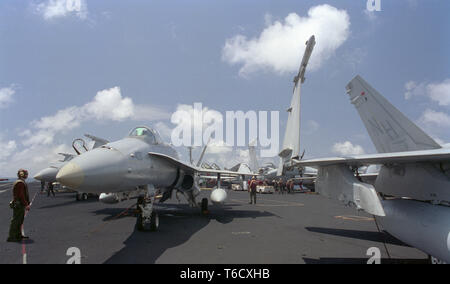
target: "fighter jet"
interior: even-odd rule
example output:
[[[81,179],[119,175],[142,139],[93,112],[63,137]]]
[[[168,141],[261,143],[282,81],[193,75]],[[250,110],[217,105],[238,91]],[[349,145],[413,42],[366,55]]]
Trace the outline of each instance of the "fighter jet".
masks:
[[[38,172],[37,174],[33,176],[34,179],[48,183],[52,183],[56,182],[56,177],[59,170],[77,155],[65,153],[57,153],[63,156],[63,159]],[[86,143],[83,139],[79,138],[72,141],[72,147],[79,156],[83,151],[77,148],[77,142],[81,142],[81,146],[85,151],[89,151],[86,147]],[[84,135],[91,139],[94,143],[92,149],[99,147],[104,144],[108,143],[108,141],[104,139],[100,138],[87,134]],[[79,193],[81,194],[77,194],[77,201],[87,199],[87,194]]]
[[[400,240],[427,253],[434,262],[450,262],[450,149],[444,149],[391,104],[379,93],[360,77],[356,76],[346,87],[351,102],[356,108],[379,154],[353,156],[342,158],[331,158],[297,161],[296,163],[303,166],[315,166],[319,168],[316,184],[316,191],[328,197],[336,199],[374,215],[377,222],[389,233]],[[361,181],[354,173],[360,166],[379,164],[381,167],[373,185]]]
[[[58,153],[58,154],[63,156],[64,158],[63,159],[58,161],[58,163],[52,165],[40,171],[35,175],[33,177],[34,179],[48,183],[52,183],[56,181],[56,176],[60,168],[66,163],[72,159],[75,155],[71,154],[62,153]]]
[[[218,178],[218,187],[211,192],[210,200],[215,203],[223,203],[227,196],[226,191],[220,187],[220,177],[225,176],[237,176],[241,173],[227,171],[202,168],[180,161],[178,154],[172,146],[164,142],[156,130],[144,126],[140,126],[135,128],[123,139],[103,145],[74,158],[59,171],[56,178],[60,183],[72,189],[87,193],[100,194],[100,201],[107,203],[114,203],[134,197],[138,197],[137,205],[139,210],[137,221],[137,229],[155,231],[159,225],[158,213],[152,209],[156,198],[161,195],[159,202],[163,202],[171,197],[173,190],[177,190],[185,195],[192,206],[199,206],[195,200],[200,191],[197,182],[198,176],[204,174],[215,174]],[[201,203],[201,210],[206,212],[208,201],[205,197]]]

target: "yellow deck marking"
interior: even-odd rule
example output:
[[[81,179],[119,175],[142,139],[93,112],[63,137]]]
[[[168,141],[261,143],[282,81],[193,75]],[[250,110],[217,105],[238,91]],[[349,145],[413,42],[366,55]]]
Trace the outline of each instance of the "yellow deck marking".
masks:
[[[355,221],[374,221],[374,219],[369,217],[359,216],[347,215],[343,215],[345,216],[335,216],[335,218],[339,219]]]
[[[304,204],[300,203],[290,202],[278,201],[272,200],[268,200],[264,199],[263,201],[273,201],[283,203],[285,204],[270,204],[258,203],[258,200],[257,203],[254,205],[258,206],[263,207],[280,207],[299,206],[304,206]],[[249,201],[240,200],[234,199],[230,200],[232,201],[242,203],[248,203]]]

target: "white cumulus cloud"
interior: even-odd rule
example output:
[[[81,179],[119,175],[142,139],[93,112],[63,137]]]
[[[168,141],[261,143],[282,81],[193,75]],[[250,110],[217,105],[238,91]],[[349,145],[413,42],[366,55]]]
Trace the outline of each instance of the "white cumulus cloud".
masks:
[[[145,120],[149,121],[169,118],[170,114],[163,110],[153,106],[144,105],[136,106],[133,102],[131,98],[122,96],[121,91],[119,87],[112,88],[99,91],[91,101],[80,107],[76,106],[72,106],[56,112],[56,114],[44,117],[34,121],[31,124],[37,131],[23,131],[22,136],[26,137],[23,144],[27,146],[39,144],[52,144],[54,137],[58,133],[64,133],[79,126],[83,123],[89,121],[113,121],[136,120]]]
[[[134,115],[134,105],[131,99],[127,97],[123,98],[119,87],[113,87],[113,88],[100,91],[97,93],[92,102],[90,102],[83,106],[82,111],[84,111],[86,117],[92,117],[99,120],[106,120],[121,121],[129,118]]]
[[[414,97],[423,96],[426,94],[426,84],[424,83],[420,83],[420,84],[414,81],[410,81],[405,84],[405,92],[404,96],[406,100],[408,100]]]
[[[427,109],[422,115],[420,119],[421,122],[424,123],[428,125],[432,125],[440,127],[450,127],[450,116],[447,114],[443,112],[436,111],[429,109]]]
[[[115,122],[127,120],[142,121],[140,120],[152,121],[169,118],[170,114],[163,110],[153,106],[145,105],[136,105],[131,98],[122,96],[119,86],[113,88],[102,90],[97,93],[92,100],[81,106],[72,106],[56,111],[55,114],[42,117],[31,122],[29,129],[18,129],[18,135],[22,138],[20,145],[13,141],[4,141],[0,135],[0,149],[2,149],[2,153],[0,153],[0,175],[5,174],[10,175],[19,168],[25,168],[30,169],[32,174],[46,167],[52,162],[60,158],[57,153],[62,152],[72,152],[71,148],[64,144],[55,144],[55,137],[59,134],[67,133],[69,131],[86,123],[91,123],[97,121],[111,121]]]
[[[6,141],[0,140],[0,161],[8,157],[16,150],[17,146],[16,142],[14,140]]]
[[[410,99],[413,97],[426,97],[439,104],[439,106],[450,106],[450,79],[446,79],[442,82],[430,83],[418,83],[414,81],[410,81],[405,84],[405,99]]]
[[[430,98],[441,106],[449,106],[450,104],[450,79],[447,79],[440,83],[433,83],[428,85],[427,88],[427,92]]]
[[[10,105],[13,101],[13,95],[15,94],[15,90],[11,87],[7,87],[5,88],[1,88],[0,91],[0,109],[3,108],[5,108]]]
[[[4,159],[0,159],[0,176],[10,177],[14,177],[19,168],[23,168],[28,170],[31,177],[43,169],[62,158],[58,153],[73,153],[73,150],[67,145],[62,144],[58,145],[35,145],[21,149],[16,148],[9,156]]]
[[[37,12],[42,15],[45,20],[50,20],[52,19],[65,17],[70,15],[74,15],[81,19],[86,19],[88,11],[87,8],[87,4],[85,0],[49,0],[39,4],[35,7]]]
[[[365,154],[365,152],[363,148],[359,145],[354,145],[350,142],[348,141],[344,141],[346,142],[339,142],[334,144],[332,148],[332,152],[343,156],[352,155],[360,155]]]
[[[258,37],[249,39],[245,36],[240,34],[226,40],[222,53],[223,60],[231,64],[243,64],[240,70],[240,74],[244,76],[250,73],[261,70],[270,71],[281,74],[298,70],[301,58],[305,49],[305,42],[309,39],[311,35],[315,35],[317,43],[310,60],[309,65],[311,70],[318,69],[326,59],[330,58],[336,50],[345,42],[349,35],[350,20],[349,16],[345,10],[341,10],[329,5],[321,5],[310,8],[307,16],[303,17],[295,13],[291,13],[282,21],[278,21],[272,22],[270,17],[266,15],[266,27]]]

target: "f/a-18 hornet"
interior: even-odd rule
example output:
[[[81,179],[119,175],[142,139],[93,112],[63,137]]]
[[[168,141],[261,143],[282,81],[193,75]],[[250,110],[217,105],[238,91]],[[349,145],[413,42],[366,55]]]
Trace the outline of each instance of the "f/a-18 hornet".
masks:
[[[220,187],[220,176],[238,176],[242,173],[221,170],[205,169],[180,161],[178,154],[172,146],[163,142],[158,132],[150,128],[142,126],[134,128],[126,138],[117,141],[105,144],[100,147],[84,153],[74,158],[59,171],[56,178],[60,183],[74,190],[85,193],[100,194],[100,201],[107,203],[115,203],[134,197],[138,197],[138,206],[139,212],[137,222],[137,229],[155,231],[159,225],[158,213],[153,209],[155,199],[160,196],[159,202],[163,202],[171,197],[173,190],[178,190],[185,195],[192,206],[199,206],[195,199],[200,192],[197,182],[198,175],[205,174],[216,174],[219,180],[217,188],[211,192],[210,199],[213,203],[223,203],[227,196],[226,191]],[[207,210],[208,200],[203,198],[201,204],[202,212]]]

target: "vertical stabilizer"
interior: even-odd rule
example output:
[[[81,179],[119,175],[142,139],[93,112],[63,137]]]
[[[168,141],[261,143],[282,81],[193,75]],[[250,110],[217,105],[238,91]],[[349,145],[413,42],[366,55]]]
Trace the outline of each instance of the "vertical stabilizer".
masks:
[[[287,109],[288,113],[288,118],[284,137],[282,149],[279,154],[280,160],[280,164],[278,170],[277,175],[282,175],[284,164],[293,158],[298,159],[300,158],[300,125],[301,87],[305,80],[305,74],[308,63],[315,45],[316,44],[314,34],[306,43],[306,47],[300,66],[298,74],[294,79],[294,87],[290,107]]]
[[[207,144],[204,147],[198,161],[196,165],[198,167],[200,166],[202,161],[207,148],[210,142],[211,138],[211,136],[208,140]]]
[[[249,143],[249,147],[248,145],[249,151],[249,157],[250,163],[249,165],[251,170],[255,173],[258,171],[259,167],[256,154],[256,148],[255,144],[257,143]]]
[[[300,157],[300,111],[301,95],[300,97],[301,84],[296,84],[291,101],[291,104],[287,111],[288,111],[288,118],[284,137],[282,150],[279,154],[280,158],[287,159],[294,157]]]
[[[346,87],[348,93],[350,97],[351,102],[356,108],[378,152],[383,153],[424,150],[428,150],[441,148],[442,147],[431,138],[390,103],[379,93],[359,76],[356,76]]]

